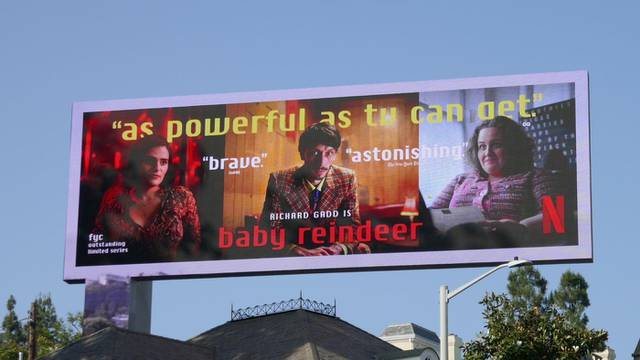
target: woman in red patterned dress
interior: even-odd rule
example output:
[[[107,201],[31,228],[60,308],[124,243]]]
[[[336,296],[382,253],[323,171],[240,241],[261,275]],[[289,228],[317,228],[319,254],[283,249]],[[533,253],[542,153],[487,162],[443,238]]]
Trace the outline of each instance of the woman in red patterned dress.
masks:
[[[124,181],[109,188],[102,199],[96,222],[95,232],[104,234],[106,242],[121,241],[126,243],[127,253],[110,255],[112,262],[126,263],[171,261],[177,259],[194,259],[198,254],[201,242],[199,219],[195,200],[192,193],[185,187],[170,185],[170,153],[168,144],[163,138],[154,135],[143,138],[131,146],[127,168],[124,173]]]

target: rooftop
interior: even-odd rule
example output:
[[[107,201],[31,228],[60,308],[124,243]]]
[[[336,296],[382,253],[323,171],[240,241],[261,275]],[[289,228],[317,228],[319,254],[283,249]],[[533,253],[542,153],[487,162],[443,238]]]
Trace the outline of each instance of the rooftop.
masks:
[[[437,343],[439,343],[439,338],[436,333],[413,323],[407,323],[401,324],[387,326],[383,332],[382,337],[387,337],[405,335],[413,335],[422,337]]]
[[[162,360],[209,360],[214,359],[214,350],[194,344],[154,335],[140,333],[113,327],[107,327],[83,338],[59,350],[40,358],[40,360],[61,360],[65,359],[102,360],[147,359]]]
[[[399,350],[394,346],[336,317],[322,314],[302,309],[228,322],[203,333],[189,340],[189,342],[216,350],[216,360],[231,359],[237,360],[262,358],[271,359],[318,359],[344,360],[372,359],[378,354]]]

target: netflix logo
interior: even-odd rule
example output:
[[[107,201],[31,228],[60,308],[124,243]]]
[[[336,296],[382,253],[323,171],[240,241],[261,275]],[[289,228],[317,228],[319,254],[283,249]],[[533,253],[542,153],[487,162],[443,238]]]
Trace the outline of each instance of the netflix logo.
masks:
[[[561,195],[553,197],[547,195],[542,197],[541,203],[543,218],[543,233],[546,234],[554,233],[561,234],[565,233],[565,197]]]

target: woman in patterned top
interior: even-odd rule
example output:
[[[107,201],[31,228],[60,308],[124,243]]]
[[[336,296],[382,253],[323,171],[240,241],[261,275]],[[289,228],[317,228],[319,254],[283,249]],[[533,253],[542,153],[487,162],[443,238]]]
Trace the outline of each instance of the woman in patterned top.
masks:
[[[124,172],[124,181],[108,189],[101,202],[94,232],[104,234],[106,241],[125,241],[127,249],[127,254],[114,254],[109,257],[116,262],[152,262],[171,261],[177,258],[193,259],[199,252],[201,240],[199,219],[195,200],[192,194],[186,187],[170,185],[170,151],[167,142],[159,136],[153,135],[144,138],[131,146],[127,168]]]
[[[540,203],[544,195],[556,195],[560,193],[560,183],[552,173],[533,167],[533,143],[522,127],[508,117],[499,116],[492,120],[484,122],[476,128],[467,145],[466,159],[473,168],[471,172],[459,175],[452,180],[432,204],[432,208],[446,208],[472,206],[480,208],[488,221],[519,223],[531,229],[539,229],[542,220]]]

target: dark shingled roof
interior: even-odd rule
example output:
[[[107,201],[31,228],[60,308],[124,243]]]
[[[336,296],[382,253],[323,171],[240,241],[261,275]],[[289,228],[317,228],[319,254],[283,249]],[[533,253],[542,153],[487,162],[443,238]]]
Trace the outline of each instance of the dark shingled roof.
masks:
[[[123,360],[136,359],[165,360],[214,360],[214,350],[174,339],[135,332],[113,327],[109,327],[82,338],[68,346],[39,359],[43,360]]]
[[[376,360],[389,360],[402,359],[412,357],[417,357],[421,355],[427,349],[423,348],[418,349],[408,350],[399,350],[392,352],[380,354],[375,357]]]
[[[319,360],[329,359],[333,360],[348,359],[352,360],[365,359],[370,360],[378,354],[399,350],[398,348],[338,318],[304,310],[296,310],[281,313],[228,322],[203,333],[188,341],[216,350],[216,360],[271,359],[310,359]]]
[[[635,360],[636,360],[640,359],[640,339],[639,339],[635,350],[633,354],[632,355],[634,359]]]
[[[438,343],[439,343],[439,338],[436,333],[413,323],[408,323],[406,324],[393,325],[386,327],[382,335],[383,336],[388,336],[409,335],[414,334]]]

